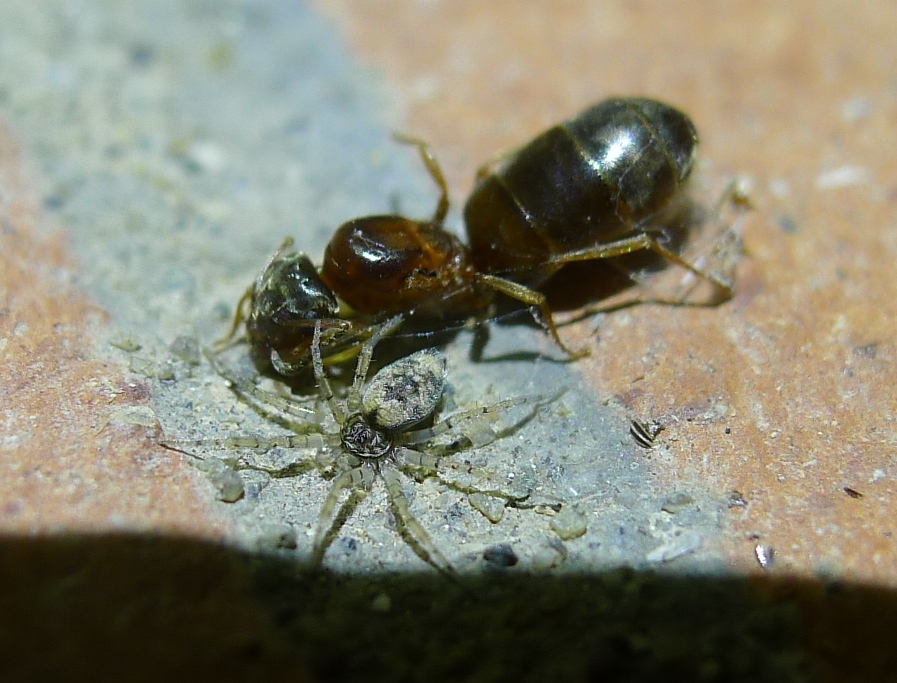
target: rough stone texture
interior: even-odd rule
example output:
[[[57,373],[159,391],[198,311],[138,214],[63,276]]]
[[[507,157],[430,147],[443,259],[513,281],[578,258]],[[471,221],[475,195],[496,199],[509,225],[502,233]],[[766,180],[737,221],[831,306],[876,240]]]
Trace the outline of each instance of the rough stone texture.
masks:
[[[6,128],[0,131],[0,219],[3,247],[0,257],[2,284],[0,404],[3,420],[0,495],[3,532],[30,536],[86,529],[99,532],[127,529],[158,533],[175,532],[215,539],[223,534],[225,525],[213,517],[195,491],[202,478],[179,459],[157,445],[161,427],[150,403],[150,386],[108,360],[97,359],[91,352],[91,333],[105,324],[107,316],[72,283],[73,273],[65,236],[39,208],[23,167],[19,146]]]
[[[146,657],[145,677],[172,666],[181,674],[333,676],[462,678],[475,667],[483,680],[537,676],[651,679],[803,680],[807,652],[832,680],[880,680],[888,670],[895,611],[894,482],[894,306],[889,266],[895,259],[893,146],[897,88],[893,74],[896,9],[890,4],[683,3],[675,13],[651,4],[570,2],[321,2],[375,77],[352,64],[331,26],[293,2],[0,3],[0,353],[2,582],[6,681],[47,674],[94,677]],[[411,487],[413,510],[453,562],[478,574],[456,589],[436,575],[369,576],[378,567],[402,573],[425,567],[396,534],[381,491],[361,503],[326,559],[344,578],[297,576],[328,482],[313,474],[275,482],[247,475],[247,495],[236,504],[220,503],[202,471],[157,445],[161,436],[277,431],[236,401],[215,375],[170,349],[176,339],[219,336],[241,292],[286,233],[317,259],[333,227],[346,218],[400,207],[408,215],[429,215],[432,191],[415,158],[387,139],[392,126],[428,139],[445,168],[457,212],[478,165],[601,97],[645,93],[675,103],[692,115],[702,136],[703,178],[713,187],[737,172],[751,177],[757,210],[743,226],[747,250],[732,303],[704,310],[642,306],[566,326],[565,339],[593,347],[593,356],[570,367],[516,359],[472,365],[463,335],[448,348],[451,399],[458,404],[568,383],[571,391],[517,436],[490,447],[482,464],[541,486],[540,494],[577,500],[588,531],[561,543],[545,515],[509,509],[494,526],[459,495],[430,484]],[[512,327],[497,329],[487,355],[556,350],[538,334]],[[665,424],[654,451],[638,450],[626,433],[629,416]],[[608,569],[676,555],[658,576]],[[483,550],[505,543],[519,560],[512,568],[482,561]],[[775,563],[763,571],[754,557],[757,544],[774,549]],[[245,356],[235,348],[225,359],[245,372]],[[531,583],[524,574],[533,567],[551,574]]]

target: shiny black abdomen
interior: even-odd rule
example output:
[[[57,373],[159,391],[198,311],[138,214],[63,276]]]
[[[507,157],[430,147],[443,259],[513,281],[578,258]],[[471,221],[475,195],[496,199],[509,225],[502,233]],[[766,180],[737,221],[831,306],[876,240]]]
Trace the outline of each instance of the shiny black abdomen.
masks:
[[[646,220],[662,213],[679,194],[691,171],[697,147],[697,134],[691,119],[679,110],[658,101],[642,98],[614,98],[596,104],[576,117],[550,129],[500,163],[495,170],[479,180],[466,204],[464,215],[473,258],[478,270],[503,274],[520,282],[537,286],[557,269],[544,266],[548,257],[621,239],[643,231]]]

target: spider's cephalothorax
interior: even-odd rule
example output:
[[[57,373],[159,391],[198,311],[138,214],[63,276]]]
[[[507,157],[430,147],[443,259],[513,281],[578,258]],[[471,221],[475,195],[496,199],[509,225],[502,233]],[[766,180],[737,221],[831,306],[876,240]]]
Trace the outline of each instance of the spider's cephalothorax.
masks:
[[[388,455],[394,448],[393,441],[388,434],[373,427],[359,412],[351,416],[340,432],[342,446],[350,453],[360,458],[373,459],[378,459]]]
[[[489,405],[477,405],[426,425],[438,408],[445,388],[446,358],[440,350],[426,349],[397,360],[378,371],[365,387],[365,380],[376,344],[402,322],[400,316],[385,322],[361,347],[352,384],[344,400],[336,397],[325,373],[321,353],[322,324],[316,320],[312,344],[313,367],[320,395],[338,428],[336,432],[324,431],[319,423],[308,421],[309,410],[291,399],[262,390],[249,381],[239,379],[220,365],[213,355],[209,356],[215,370],[229,382],[234,391],[261,411],[291,424],[297,433],[267,438],[248,436],[192,441],[167,441],[164,445],[182,451],[189,447],[274,449],[278,448],[317,450],[317,455],[276,470],[240,460],[236,468],[263,471],[274,477],[295,476],[306,463],[335,474],[318,519],[312,556],[319,563],[345,519],[338,504],[345,490],[369,491],[377,479],[382,481],[404,539],[421,558],[442,571],[453,572],[452,566],[412,514],[404,490],[403,472],[413,481],[433,476],[452,489],[496,497],[508,504],[521,499],[494,488],[480,488],[443,478],[443,471],[450,470],[492,481],[489,473],[464,463],[454,462],[448,457],[458,452],[480,448],[501,435],[491,427],[502,413],[526,403],[535,407],[517,426],[528,420],[546,399],[540,396],[516,397]]]

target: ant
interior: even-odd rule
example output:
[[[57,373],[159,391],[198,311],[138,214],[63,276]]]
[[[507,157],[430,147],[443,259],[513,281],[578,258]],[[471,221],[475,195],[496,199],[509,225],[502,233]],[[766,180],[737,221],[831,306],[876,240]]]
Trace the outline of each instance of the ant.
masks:
[[[416,147],[440,194],[433,217],[424,221],[397,215],[372,215],[351,220],[337,229],[326,248],[320,272],[286,240],[239,304],[229,339],[245,317],[248,340],[261,361],[271,363],[280,375],[293,375],[307,365],[314,323],[321,319],[323,347],[328,358],[358,345],[385,317],[400,314],[425,320],[487,312],[499,293],[528,306],[534,319],[572,360],[587,355],[588,349],[571,349],[561,340],[544,290],[550,279],[569,264],[610,259],[644,251],[681,267],[708,282],[716,291],[715,303],[731,298],[733,283],[686,260],[667,245],[672,241],[671,226],[681,216],[683,191],[694,164],[698,141],[696,127],[686,114],[665,103],[645,98],[610,98],[549,129],[522,148],[478,169],[476,184],[463,210],[469,246],[443,227],[449,205],[447,184],[436,160],[423,140],[397,135],[398,140]]]

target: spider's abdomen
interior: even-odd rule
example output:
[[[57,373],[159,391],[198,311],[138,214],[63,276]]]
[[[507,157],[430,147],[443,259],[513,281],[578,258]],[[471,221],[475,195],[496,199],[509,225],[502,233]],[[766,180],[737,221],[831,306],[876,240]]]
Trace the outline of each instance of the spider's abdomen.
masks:
[[[446,357],[440,350],[430,348],[422,350],[398,360],[380,370],[369,383],[362,397],[362,411],[369,424],[392,433],[406,431],[430,416],[436,408],[444,390],[446,369]]]

